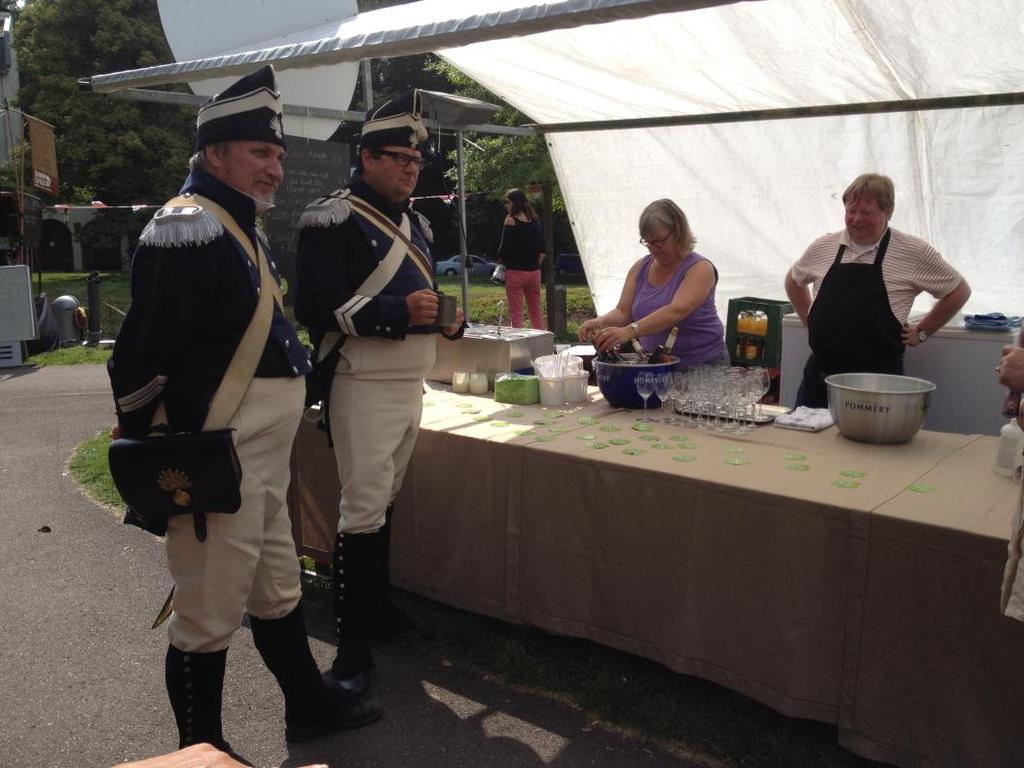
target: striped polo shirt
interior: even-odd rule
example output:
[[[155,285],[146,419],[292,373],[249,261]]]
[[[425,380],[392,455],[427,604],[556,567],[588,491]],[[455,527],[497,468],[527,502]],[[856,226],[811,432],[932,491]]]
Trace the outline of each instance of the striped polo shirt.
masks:
[[[891,237],[882,267],[882,274],[893,316],[902,324],[906,323],[916,296],[925,291],[937,299],[944,298],[964,280],[960,273],[943,259],[935,249],[922,239],[901,232],[890,227]],[[814,241],[790,270],[790,276],[800,287],[814,283],[813,293],[816,298],[822,280],[833,263],[840,244],[847,244],[841,263],[873,263],[879,243],[868,246],[858,246],[849,242],[846,229],[820,237]]]

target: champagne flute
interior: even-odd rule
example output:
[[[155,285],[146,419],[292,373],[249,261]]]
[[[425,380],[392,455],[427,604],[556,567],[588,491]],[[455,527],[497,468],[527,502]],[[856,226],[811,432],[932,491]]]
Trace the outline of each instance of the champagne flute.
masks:
[[[661,372],[654,375],[655,393],[659,399],[659,412],[663,415],[665,402],[671,389],[671,372]],[[670,419],[661,419],[666,422]]]
[[[650,372],[642,372],[637,375],[635,380],[637,391],[640,396],[643,400],[643,416],[641,420],[645,422],[650,421],[647,416],[647,407],[649,397],[654,393],[655,385],[654,378]]]
[[[756,402],[756,407],[758,419],[763,419],[763,398],[768,392],[771,386],[771,377],[769,369],[761,366],[751,367],[751,373],[760,386],[760,393]]]

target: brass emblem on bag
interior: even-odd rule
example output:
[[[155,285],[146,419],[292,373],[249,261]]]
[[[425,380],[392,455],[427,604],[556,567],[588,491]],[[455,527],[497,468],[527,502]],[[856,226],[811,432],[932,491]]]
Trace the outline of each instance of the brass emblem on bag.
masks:
[[[157,483],[161,490],[170,493],[172,502],[177,506],[186,507],[191,504],[192,498],[187,489],[191,488],[192,484],[187,474],[179,470],[173,469],[163,469],[158,476]]]

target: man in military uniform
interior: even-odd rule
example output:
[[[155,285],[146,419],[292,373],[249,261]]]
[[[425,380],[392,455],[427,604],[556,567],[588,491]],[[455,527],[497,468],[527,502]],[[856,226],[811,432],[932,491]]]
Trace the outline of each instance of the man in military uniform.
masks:
[[[202,106],[198,113],[196,148],[181,195],[158,212],[144,230],[131,267],[132,304],[119,332],[109,367],[121,436],[144,437],[165,418],[169,433],[201,431],[213,397],[254,313],[261,290],[279,295],[279,279],[272,261],[269,265],[273,285],[261,285],[260,270],[245,250],[267,254],[267,243],[256,222],[256,214],[269,208],[283,176],[282,102],[271,66],[246,76]],[[165,530],[149,530],[165,535],[168,565],[175,587],[165,671],[167,689],[178,728],[180,747],[205,742],[229,751],[221,727],[221,700],[227,648],[246,611],[250,614],[254,643],[284,692],[287,741],[302,741],[336,728],[358,726],[380,718],[380,707],[325,686],[310,651],[302,612],[299,568],[285,501],[291,446],[303,407],[308,355],[275,301],[269,330],[252,379],[231,422],[242,473],[238,513],[205,515],[205,539],[189,514],[171,517]]]
[[[422,123],[419,91],[412,91],[368,112],[361,132],[357,170],[349,186],[312,203],[303,214],[298,248],[296,318],[311,329],[321,381],[330,388],[325,400],[341,486],[338,532],[334,550],[334,590],[339,646],[331,671],[324,676],[328,682],[361,695],[368,689],[367,672],[374,666],[369,648],[375,636],[396,630],[402,623],[387,598],[390,513],[415,445],[422,407],[422,381],[435,362],[437,332],[454,339],[463,333],[461,309],[452,326],[438,327],[438,301],[428,243],[433,238],[425,218],[412,210],[409,199],[417,183],[427,133]]]

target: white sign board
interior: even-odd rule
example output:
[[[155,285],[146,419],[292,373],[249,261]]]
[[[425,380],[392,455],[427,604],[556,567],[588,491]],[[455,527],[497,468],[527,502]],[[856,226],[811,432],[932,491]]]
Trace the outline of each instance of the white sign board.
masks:
[[[9,341],[20,341],[37,338],[38,333],[29,268],[25,265],[0,266],[0,342]]]

